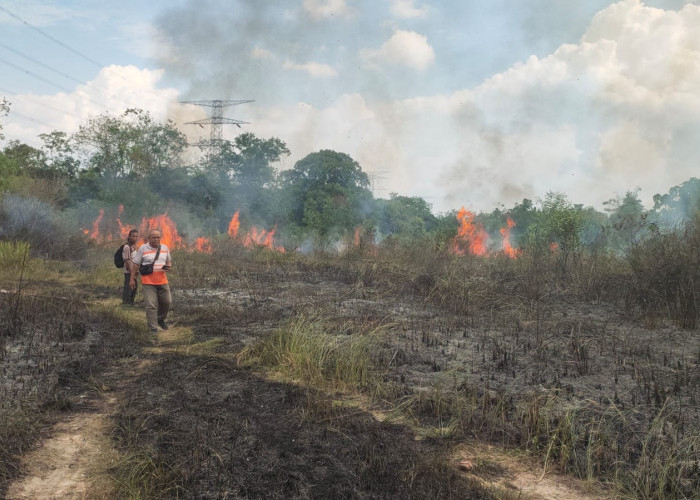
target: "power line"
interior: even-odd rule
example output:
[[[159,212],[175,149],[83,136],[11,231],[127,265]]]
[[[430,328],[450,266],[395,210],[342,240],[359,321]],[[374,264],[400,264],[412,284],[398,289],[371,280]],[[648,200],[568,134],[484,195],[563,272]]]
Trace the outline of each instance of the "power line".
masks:
[[[0,62],[4,63],[39,80],[44,82],[57,88],[67,93],[72,93],[72,90],[67,89],[28,70],[22,67],[4,59],[0,57]],[[108,107],[102,103],[98,102],[86,95],[86,99],[97,105],[101,108],[106,109]]]
[[[21,72],[25,73],[37,79],[55,87],[65,92],[70,93],[71,91],[65,88],[26,69],[2,58],[0,58],[0,62],[5,63],[5,64],[14,68]]]
[[[83,118],[71,111],[67,111],[62,109],[57,108],[49,104],[45,103],[33,98],[26,95],[22,95],[22,100],[26,100],[38,104],[42,106],[63,114],[72,116],[76,118],[82,119]],[[0,91],[5,93],[9,95],[20,95],[19,93],[2,87],[0,87]],[[11,110],[11,115],[15,112]]]
[[[91,58],[74,49],[68,45],[52,36],[35,26],[29,23],[4,7],[0,6],[0,10],[4,12],[8,15],[24,24],[38,32],[45,37],[54,42],[78,56],[84,59],[99,68],[105,66],[97,62]]]
[[[11,111],[11,115],[19,117],[28,121],[30,121],[44,126],[50,129],[51,129],[55,128],[53,126],[39,120],[37,120],[28,116],[15,111]]]
[[[0,46],[36,64],[80,85],[86,85],[85,82],[81,81],[76,78],[39,61],[27,55],[0,42]],[[106,97],[118,100],[128,107],[130,104],[118,96],[103,90],[94,85],[89,88],[96,90]],[[21,70],[26,72],[28,70]]]
[[[63,77],[74,82],[82,85],[84,83],[79,80],[73,77],[51,67],[27,55],[0,42],[0,46],[30,61]]]

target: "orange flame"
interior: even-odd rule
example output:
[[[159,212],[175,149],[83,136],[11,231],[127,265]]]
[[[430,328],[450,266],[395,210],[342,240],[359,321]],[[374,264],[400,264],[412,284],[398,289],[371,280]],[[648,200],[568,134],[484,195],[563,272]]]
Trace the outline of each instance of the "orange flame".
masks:
[[[359,247],[361,242],[361,229],[363,229],[359,226],[355,228],[354,233],[353,240],[353,244],[355,247]]]
[[[487,243],[489,238],[488,233],[484,230],[482,226],[474,223],[475,215],[471,212],[462,207],[457,214],[457,218],[460,224],[457,234],[453,242],[453,251],[460,255],[464,255],[467,251],[473,255],[483,256],[487,254]]]
[[[275,246],[274,241],[274,235],[277,229],[275,228],[269,231],[257,228],[253,226],[246,235],[243,240],[243,245],[246,247],[262,246],[284,253],[285,249],[282,247]]]
[[[118,212],[116,220],[119,227],[120,237],[122,240],[126,240],[130,231],[130,226],[123,224],[121,220],[121,216],[124,210],[124,207],[121,203],[118,208]]]
[[[175,223],[170,219],[167,214],[146,218],[142,218],[140,225],[134,228],[139,230],[142,241],[146,241],[149,230],[154,229],[158,229],[161,233],[161,242],[172,248],[181,248],[208,253],[212,253],[212,248],[211,241],[204,237],[197,238],[189,247],[185,245],[182,238],[179,234]],[[104,209],[100,209],[99,214],[92,224],[92,230],[84,229],[84,234],[97,242],[103,243],[118,239],[125,240],[132,227],[126,224],[123,224],[120,217],[124,209],[123,205],[119,205],[117,214],[115,218],[116,226],[114,223],[106,224],[108,228],[100,228],[104,221]]]
[[[161,238],[160,242],[171,248],[182,248],[183,244],[182,239],[178,233],[175,223],[166,214],[164,214],[149,218],[143,218],[140,226],[139,231],[142,236],[147,236],[149,231],[153,229],[158,229],[161,233]]]
[[[510,232],[512,228],[516,225],[514,221],[509,217],[507,219],[507,227],[501,228],[500,232],[502,236],[502,247],[503,251],[508,257],[512,258],[516,258],[521,253],[520,249],[513,248],[510,242]]]
[[[556,253],[559,249],[559,244],[555,242],[551,242],[553,243],[550,243],[549,248],[551,253]]]
[[[102,220],[104,216],[104,209],[100,209],[99,214],[95,220],[92,225],[92,230],[89,234],[89,238],[99,241],[104,239],[100,234],[99,227]]]
[[[195,240],[194,246],[194,250],[205,253],[211,254],[213,250],[212,249],[211,241],[205,237],[200,237]]]
[[[239,213],[240,212],[236,211],[231,220],[228,227],[228,233],[231,238],[235,239],[237,236],[240,225],[239,218]]]

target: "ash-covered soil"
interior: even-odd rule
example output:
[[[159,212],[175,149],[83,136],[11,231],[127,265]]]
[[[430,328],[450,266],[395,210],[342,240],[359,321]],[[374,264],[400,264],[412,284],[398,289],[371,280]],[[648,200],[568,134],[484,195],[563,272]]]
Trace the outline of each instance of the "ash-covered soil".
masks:
[[[215,286],[185,288],[173,274],[172,328],[142,346],[125,343],[129,336],[115,327],[106,316],[93,315],[59,339],[49,336],[44,344],[68,353],[54,368],[31,372],[31,361],[19,355],[30,347],[16,335],[7,345],[7,359],[18,356],[15,370],[4,371],[3,386],[18,398],[28,383],[17,377],[34,376],[45,400],[64,401],[67,411],[88,409],[90,398],[101,397],[90,384],[118,388],[111,421],[115,430],[109,436],[117,450],[142,450],[162,497],[199,498],[484,498],[518,496],[518,488],[507,486],[508,471],[497,472],[488,462],[466,473],[457,467],[454,447],[475,438],[507,445],[519,446],[532,423],[529,411],[535,406],[544,412],[567,407],[604,414],[612,406],[641,429],[664,408],[674,409],[676,417],[667,419],[668,433],[697,434],[700,412],[698,408],[700,345],[698,335],[662,323],[649,330],[611,305],[555,300],[543,301],[535,314],[515,299],[478,303],[458,315],[428,294],[424,285],[408,278],[400,286],[389,276],[350,271],[340,264],[309,268],[295,264],[264,265],[243,263],[235,276],[217,276]],[[369,406],[356,404],[345,395],[273,380],[264,372],[237,364],[235,355],[300,314],[316,314],[345,327],[348,335],[368,325],[384,326],[373,358],[387,387],[391,387],[394,401],[370,400]],[[472,398],[481,412],[455,424],[447,395]],[[414,401],[407,416],[415,422],[376,418],[403,400]],[[501,426],[490,426],[486,413],[491,408],[500,408]],[[146,321],[141,308],[126,313],[138,321]],[[545,494],[529,493],[536,498],[548,498]],[[465,432],[453,432],[460,424]]]

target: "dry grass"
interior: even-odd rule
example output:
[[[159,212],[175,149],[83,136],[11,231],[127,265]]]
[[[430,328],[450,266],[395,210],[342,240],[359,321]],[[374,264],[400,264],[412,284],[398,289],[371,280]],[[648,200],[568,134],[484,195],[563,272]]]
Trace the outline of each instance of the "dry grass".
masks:
[[[249,252],[223,241],[216,244],[213,255],[180,252],[176,256],[175,290],[228,290],[234,282],[243,292],[229,300],[182,306],[179,313],[191,322],[170,332],[174,336],[143,352],[193,362],[186,383],[204,380],[209,369],[234,370],[233,335],[244,331],[259,338],[236,356],[239,366],[275,373],[275,380],[293,381],[305,394],[296,414],[302,422],[327,426],[338,432],[364,409],[347,409],[339,395],[359,392],[388,413],[391,422],[408,422],[418,437],[447,445],[475,437],[540,456],[543,472],[556,469],[590,481],[607,481],[619,494],[639,498],[692,498],[700,489],[700,438],[697,431],[697,369],[700,353],[675,357],[672,352],[653,352],[632,334],[626,336],[606,321],[569,320],[569,310],[603,304],[620,311],[632,330],[654,324],[661,335],[677,334],[670,324],[689,330],[696,327],[698,299],[697,230],[682,237],[660,235],[620,257],[603,253],[579,253],[565,265],[551,253],[524,254],[520,259],[456,257],[425,243],[341,255],[291,255],[260,249]],[[116,308],[116,299],[65,301],[59,292],[38,295],[32,277],[21,285],[16,274],[2,277],[8,290],[2,315],[3,341],[25,337],[27,358],[46,342],[85,337],[86,325],[99,319],[127,333],[137,350],[151,345],[142,312]],[[163,450],[145,444],[159,441],[144,433],[143,414],[120,417],[116,439],[124,456],[113,472],[121,496],[127,498],[166,498],[181,494],[183,464],[165,457]],[[7,454],[0,457],[0,479],[16,474],[11,460],[31,441],[34,406],[0,414],[0,439]],[[285,280],[318,284],[328,281],[342,285],[343,292],[309,309],[302,301],[285,309],[263,299],[272,295],[271,286]],[[89,253],[84,271],[52,271],[51,278],[99,290],[103,283],[119,283],[119,270],[110,265],[107,251]],[[348,308],[349,299],[385,305],[410,302],[435,312],[437,318],[407,318],[391,324],[382,313]],[[420,477],[425,487],[431,474],[448,474],[439,452],[423,460],[409,459],[402,473],[408,484]],[[423,384],[411,385],[397,369],[398,358],[409,359],[423,348],[433,356]],[[379,484],[387,463],[380,450],[365,446],[360,452],[366,459],[367,477]],[[611,377],[628,379],[627,390],[605,392],[591,387],[595,376],[608,369]],[[472,365],[446,368],[450,347],[471,350]],[[511,387],[506,383],[528,367],[534,362],[542,373]],[[80,365],[86,383],[99,388],[102,378]],[[24,254],[20,247],[5,248],[7,262]],[[40,392],[41,403],[64,407],[65,400],[50,401],[46,392]],[[25,335],[36,325],[43,325],[44,337]],[[396,337],[416,338],[399,346]],[[18,428],[17,438],[7,430]]]

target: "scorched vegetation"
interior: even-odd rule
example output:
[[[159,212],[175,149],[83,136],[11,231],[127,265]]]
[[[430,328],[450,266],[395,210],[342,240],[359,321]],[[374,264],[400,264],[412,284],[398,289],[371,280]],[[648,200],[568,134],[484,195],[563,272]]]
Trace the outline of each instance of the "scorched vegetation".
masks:
[[[535,493],[509,482],[507,468],[475,452],[487,443],[534,467],[538,475],[565,474],[578,479],[593,496],[640,498],[697,498],[700,488],[700,339],[697,333],[700,302],[700,181],[694,178],[655,197],[653,208],[645,209],[635,191],[608,203],[604,212],[572,203],[561,192],[484,214],[467,209],[435,215],[423,199],[396,195],[375,200],[366,174],[349,155],[326,150],[310,154],[286,172],[272,168],[288,152],[283,141],[244,134],[195,166],[182,165],[183,142],[174,124],[155,124],[147,114],[133,110],[123,116],[92,119],[73,138],[59,132],[42,137],[44,149],[11,142],[0,156],[0,492],[6,491],[27,465],[19,460],[47,434],[53,422],[109,407],[108,441],[117,455],[96,468],[90,493],[95,498],[386,498],[512,498]],[[132,227],[144,233],[157,226],[174,255],[172,328],[150,336],[142,309],[120,307],[121,270],[112,267],[111,254]]]

